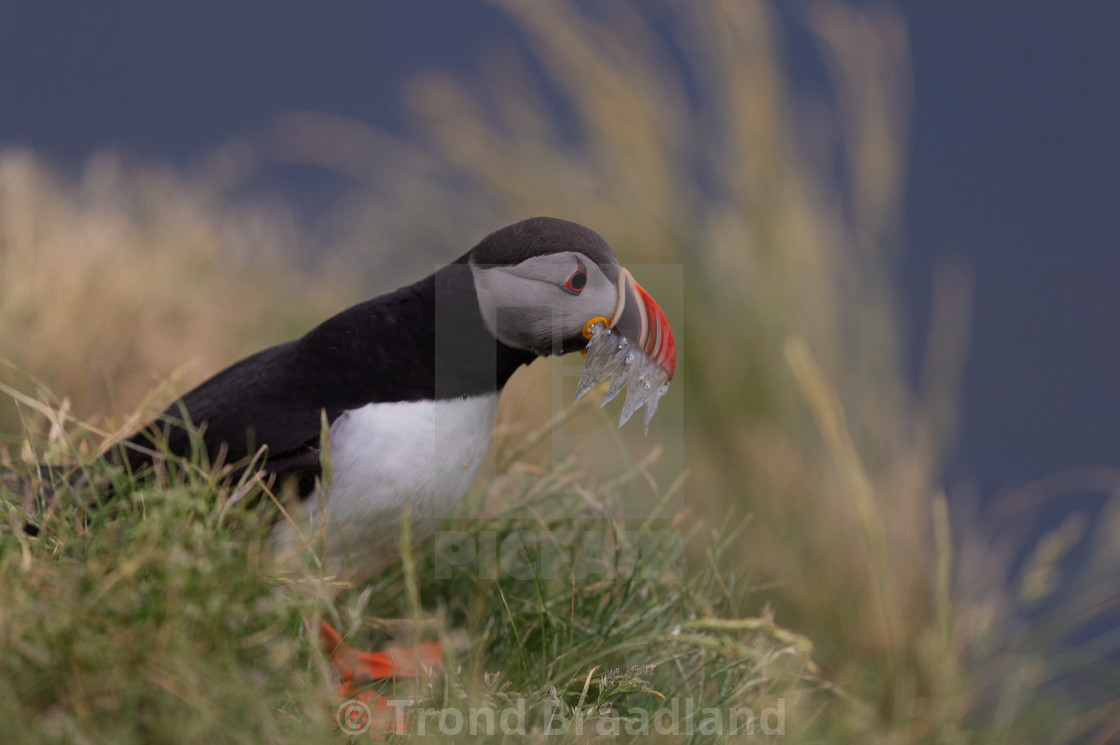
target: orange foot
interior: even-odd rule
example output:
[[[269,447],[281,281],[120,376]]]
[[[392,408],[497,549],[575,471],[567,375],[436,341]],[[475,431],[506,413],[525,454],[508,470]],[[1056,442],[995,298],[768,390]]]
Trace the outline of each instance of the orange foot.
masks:
[[[365,652],[356,650],[346,643],[332,626],[324,622],[320,625],[320,636],[331,665],[339,676],[339,695],[343,702],[339,709],[339,725],[350,735],[369,729],[375,738],[377,732],[398,731],[400,723],[395,721],[385,699],[372,690],[372,683],[395,678],[415,678],[420,676],[423,670],[442,667],[442,649],[439,641],[426,642],[415,648],[389,648],[379,652]]]
[[[379,652],[364,652],[356,650],[344,642],[336,630],[324,621],[320,629],[320,635],[332,666],[338,673],[341,681],[359,686],[367,686],[371,683],[392,678],[418,678],[423,670],[442,667],[442,649],[439,641],[426,642],[415,648],[389,648]]]

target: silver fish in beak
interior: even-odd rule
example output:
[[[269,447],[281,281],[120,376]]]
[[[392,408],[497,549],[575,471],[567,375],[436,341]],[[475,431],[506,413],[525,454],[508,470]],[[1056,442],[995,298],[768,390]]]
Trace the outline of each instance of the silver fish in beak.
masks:
[[[648,427],[660,399],[666,393],[675,370],[676,352],[672,333],[665,315],[651,297],[633,278],[629,271],[622,268],[618,280],[618,304],[611,319],[597,319],[589,323],[584,333],[589,339],[586,363],[577,388],[576,401],[607,377],[612,379],[600,406],[605,405],[619,394],[624,387],[628,390],[619,423],[620,428],[642,405],[646,407],[643,424],[644,432],[648,435]]]

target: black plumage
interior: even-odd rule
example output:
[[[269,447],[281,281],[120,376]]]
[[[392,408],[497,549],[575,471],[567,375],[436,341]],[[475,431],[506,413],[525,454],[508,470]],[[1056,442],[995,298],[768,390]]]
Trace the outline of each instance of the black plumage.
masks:
[[[500,390],[518,367],[535,359],[534,353],[509,347],[495,338],[482,321],[467,254],[452,264],[411,285],[354,306],[330,318],[298,339],[263,350],[221,371],[182,397],[151,425],[132,436],[124,446],[128,463],[136,471],[150,463],[152,447],[164,437],[170,453],[187,454],[192,446],[183,419],[203,428],[203,439],[211,458],[223,449],[226,463],[242,462],[262,446],[268,446],[265,470],[282,475],[295,475],[303,481],[319,472],[318,450],[323,411],[330,423],[345,411],[374,403],[448,399]]]

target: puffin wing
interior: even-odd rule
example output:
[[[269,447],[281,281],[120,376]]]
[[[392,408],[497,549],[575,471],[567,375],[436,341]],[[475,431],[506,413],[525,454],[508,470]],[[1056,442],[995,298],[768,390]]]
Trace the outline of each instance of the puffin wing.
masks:
[[[347,408],[331,397],[329,388],[309,386],[303,375],[293,373],[296,352],[295,341],[263,350],[223,370],[195,388],[170,407],[150,426],[132,436],[129,441],[142,449],[129,449],[127,457],[135,470],[149,463],[152,444],[165,436],[167,449],[176,455],[189,455],[196,446],[186,422],[198,427],[208,455],[214,459],[222,452],[226,463],[247,465],[250,458],[263,446],[267,447],[263,470],[283,477],[292,476],[304,477],[318,475],[322,418],[325,411],[329,423]]]

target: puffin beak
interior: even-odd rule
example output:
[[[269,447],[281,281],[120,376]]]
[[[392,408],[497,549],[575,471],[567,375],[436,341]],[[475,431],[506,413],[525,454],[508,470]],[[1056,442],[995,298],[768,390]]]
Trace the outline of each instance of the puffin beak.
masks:
[[[641,349],[665,371],[671,381],[675,370],[676,352],[671,330],[665,315],[653,299],[636,281],[627,269],[621,268],[619,273],[617,306],[608,326],[638,344]]]

